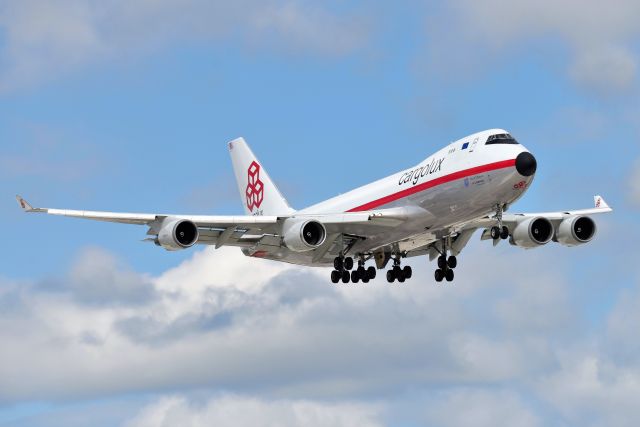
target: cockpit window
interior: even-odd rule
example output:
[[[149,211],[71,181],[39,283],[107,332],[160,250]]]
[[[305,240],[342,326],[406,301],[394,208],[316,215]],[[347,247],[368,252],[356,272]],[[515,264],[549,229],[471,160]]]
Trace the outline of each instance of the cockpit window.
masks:
[[[510,134],[506,133],[502,134],[496,134],[489,136],[487,140],[486,145],[493,144],[518,144],[518,143]]]

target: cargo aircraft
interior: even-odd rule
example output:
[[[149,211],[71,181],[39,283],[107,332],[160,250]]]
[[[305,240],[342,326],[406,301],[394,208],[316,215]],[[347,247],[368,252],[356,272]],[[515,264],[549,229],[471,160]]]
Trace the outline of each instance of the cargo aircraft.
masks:
[[[458,256],[475,232],[481,229],[481,240],[492,240],[494,247],[501,239],[523,248],[535,248],[553,241],[569,247],[589,243],[596,233],[596,224],[590,216],[612,211],[601,196],[595,196],[594,208],[544,213],[507,213],[508,208],[522,196],[532,184],[537,166],[536,158],[504,129],[490,129],[463,138],[448,145],[414,166],[369,184],[301,210],[295,210],[288,203],[242,137],[227,143],[246,215],[231,216],[142,213],[123,213],[35,208],[18,195],[17,201],[25,211],[111,222],[148,226],[147,240],[170,251],[183,250],[197,244],[240,247],[244,255],[308,266],[332,266],[331,279],[333,283],[368,282],[376,277],[377,270],[390,267],[386,272],[387,282],[403,282],[413,276],[410,265],[401,266],[403,259],[424,255],[438,262],[434,277],[437,282],[453,280]],[[376,265],[365,267],[370,260]]]

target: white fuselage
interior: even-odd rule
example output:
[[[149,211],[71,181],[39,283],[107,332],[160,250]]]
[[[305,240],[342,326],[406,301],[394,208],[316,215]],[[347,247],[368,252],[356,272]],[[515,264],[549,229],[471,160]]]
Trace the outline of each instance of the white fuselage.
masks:
[[[485,145],[488,135],[507,132],[500,129],[492,129],[468,136],[446,146],[416,165],[387,177],[301,210],[295,214],[302,215],[342,212],[354,212],[397,207],[419,208],[420,214],[392,229],[358,242],[353,248],[353,252],[365,252],[396,242],[398,251],[407,251],[429,244],[450,233],[465,223],[492,213],[498,203],[509,205],[522,196],[531,183],[533,176],[526,177],[519,174],[515,167],[516,156],[527,151],[521,144],[505,144]],[[297,253],[290,251],[279,251],[264,257],[305,265],[318,265],[309,253]]]

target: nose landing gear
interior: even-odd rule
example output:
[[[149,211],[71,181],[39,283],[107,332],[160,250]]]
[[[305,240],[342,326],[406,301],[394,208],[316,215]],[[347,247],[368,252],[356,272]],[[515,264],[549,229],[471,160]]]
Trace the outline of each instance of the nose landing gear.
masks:
[[[503,225],[502,218],[503,213],[504,209],[501,204],[496,204],[496,214],[495,216],[499,225],[491,227],[490,231],[490,235],[493,240],[496,241],[500,239],[505,240],[509,238],[510,233],[508,228]]]

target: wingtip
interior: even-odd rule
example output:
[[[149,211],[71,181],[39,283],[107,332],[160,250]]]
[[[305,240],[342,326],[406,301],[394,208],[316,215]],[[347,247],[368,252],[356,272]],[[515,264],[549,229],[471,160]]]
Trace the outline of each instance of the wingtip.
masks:
[[[19,195],[16,195],[16,199],[21,209],[27,212],[33,211],[33,207],[23,198]]]
[[[609,205],[606,202],[603,197],[599,195],[595,195],[594,198],[594,200],[595,208],[604,209],[611,209]]]

